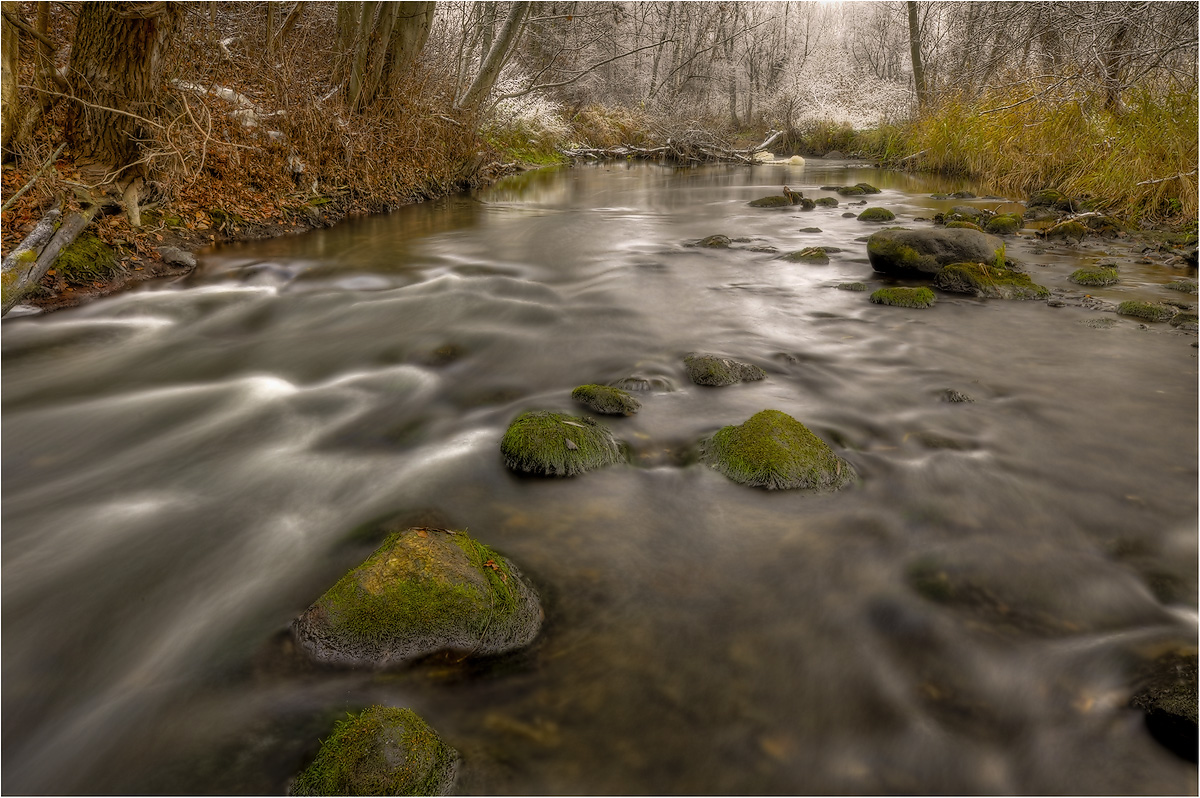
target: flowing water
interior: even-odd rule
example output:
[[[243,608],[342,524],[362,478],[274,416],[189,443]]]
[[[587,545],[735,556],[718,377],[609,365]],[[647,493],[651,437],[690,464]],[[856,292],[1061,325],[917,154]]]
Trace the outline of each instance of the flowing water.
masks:
[[[902,224],[952,206],[928,194],[961,186],[849,164],[813,161],[804,166],[672,168],[626,164],[531,172],[484,190],[295,237],[217,248],[190,278],[3,325],[3,789],[5,793],[282,793],[337,718],[374,702],[415,708],[463,756],[458,791],[474,793],[1195,793],[1197,768],[1157,743],[1129,702],[1139,662],[1196,638],[1197,362],[1194,334],[1081,307],[1067,275],[1082,264],[1118,259],[1123,283],[1090,293],[1104,300],[1186,298],[1162,288],[1177,274],[1117,240],[1068,249],[1010,237],[1009,250],[1067,306],[943,296],[927,311],[878,306],[838,282],[888,283],[870,269],[861,237],[876,229],[834,210],[756,210],[745,204],[786,184],[818,197],[820,184],[871,181]],[[375,523],[382,518],[468,530],[518,563],[537,585],[547,613],[542,635],[528,650],[482,662],[436,659],[384,674],[312,667],[291,647],[287,624],[381,540]],[[562,480],[521,477],[505,469],[497,445],[509,421],[527,408],[583,412],[568,396],[579,383],[645,380],[638,415],[603,419],[631,449],[630,463]],[[695,460],[700,439],[769,407],[806,423],[855,466],[862,479],[837,493],[773,492],[739,486]],[[692,385],[680,360],[694,350],[761,364],[768,379],[719,389]],[[826,265],[793,264],[774,255],[820,243],[844,248]],[[722,251],[684,246],[713,233],[750,239]],[[970,394],[974,403],[942,402],[946,388]]]

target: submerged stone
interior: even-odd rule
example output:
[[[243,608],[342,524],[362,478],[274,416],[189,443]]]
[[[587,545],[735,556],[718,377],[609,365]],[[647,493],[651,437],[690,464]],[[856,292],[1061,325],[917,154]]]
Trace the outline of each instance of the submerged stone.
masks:
[[[797,420],[777,410],[763,410],[741,425],[724,427],[702,443],[701,460],[737,483],[770,489],[837,489],[856,477],[853,467],[836,455],[828,445]]]
[[[1174,308],[1165,305],[1135,301],[1124,301],[1117,306],[1117,314],[1134,317],[1152,321],[1169,321],[1179,312]]]
[[[779,195],[769,196],[753,200],[748,203],[749,207],[764,208],[768,208],[789,207],[794,203],[787,197]]]
[[[928,308],[935,304],[936,297],[930,288],[922,287],[913,288],[897,287],[895,288],[882,288],[877,290],[870,295],[870,301],[877,304],[918,309]]]
[[[1050,291],[1043,286],[1033,283],[1028,275],[1014,270],[981,263],[958,263],[947,265],[934,279],[935,286],[945,291],[968,294],[979,297],[1009,299],[1044,299],[1049,297]]]
[[[827,249],[822,247],[809,247],[804,249],[792,252],[782,256],[783,259],[795,262],[828,263],[829,259]]]
[[[857,196],[869,193],[859,186],[841,186],[834,189],[838,194],[845,196]]]
[[[969,191],[964,190],[960,191],[954,192],[949,195],[950,198],[959,199],[974,199],[977,195]]]
[[[972,403],[976,400],[964,393],[953,389],[944,389],[941,395],[942,401],[950,403]]]
[[[300,796],[315,795],[447,795],[453,786],[458,764],[458,752],[445,744],[428,724],[410,709],[374,705],[337,723],[329,737],[323,741],[314,761],[295,778],[288,794]]]
[[[609,430],[588,417],[577,417],[549,411],[530,411],[520,415],[511,423],[501,441],[501,449],[506,465],[513,470],[547,476],[568,477],[601,467],[621,462],[623,458],[622,449]]]
[[[1100,267],[1093,269],[1079,269],[1071,273],[1068,278],[1071,282],[1088,287],[1102,287],[1116,284],[1119,280],[1117,269],[1113,267]]]
[[[530,644],[541,628],[542,612],[537,594],[511,562],[463,532],[442,529],[412,528],[392,533],[370,557],[346,574],[291,624],[298,645],[315,661],[346,666],[385,668],[444,650],[474,655],[498,654]]]
[[[860,282],[844,282],[839,284],[835,287],[840,290],[859,292],[864,292],[868,290],[868,286],[864,283]]]
[[[867,242],[868,258],[873,269],[878,272],[911,277],[933,277],[947,264],[966,262],[988,262],[994,260],[996,253],[1004,244],[998,237],[968,229],[933,228],[920,230],[891,229],[878,231],[870,236]]]
[[[757,381],[766,378],[766,372],[758,366],[710,354],[691,354],[684,358],[684,364],[690,378],[697,385],[720,387],[734,384],[745,381]]]
[[[1177,314],[1168,321],[1170,325],[1179,329],[1192,332],[1197,331],[1200,320],[1196,312],[1190,311],[1184,311]]]
[[[710,248],[727,248],[731,246],[732,241],[729,237],[722,235],[712,235],[690,244],[687,246],[694,246]]]
[[[1166,284],[1165,287],[1169,289],[1193,295],[1197,295],[1198,291],[1196,280],[1181,279]]]
[[[839,203],[837,199],[832,197],[821,197],[814,200],[815,205],[822,207],[837,207]]]
[[[572,391],[571,397],[599,414],[631,415],[637,412],[640,407],[640,402],[625,391],[619,388],[595,384],[580,385]]]
[[[984,231],[976,224],[972,222],[955,220],[947,222],[945,225],[948,229],[970,229],[982,232]]]
[[[859,214],[858,220],[866,222],[885,222],[894,220],[896,218],[894,213],[888,209],[879,207],[869,207]]]

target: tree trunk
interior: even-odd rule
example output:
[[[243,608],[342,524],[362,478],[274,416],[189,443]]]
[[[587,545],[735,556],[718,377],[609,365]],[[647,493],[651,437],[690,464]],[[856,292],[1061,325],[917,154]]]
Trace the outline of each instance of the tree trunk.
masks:
[[[1105,95],[1104,108],[1109,111],[1120,114],[1123,110],[1123,104],[1121,100],[1122,83],[1120,78],[1123,65],[1127,55],[1125,51],[1128,32],[1128,24],[1124,21],[1120,21],[1103,57],[1103,83]]]
[[[918,110],[924,110],[928,103],[926,77],[921,54],[921,36],[917,13],[917,3],[913,0],[906,0],[910,46],[910,51],[915,89],[918,101]]]
[[[18,89],[19,59],[19,34],[16,25],[11,22],[9,17],[19,15],[19,3],[6,0],[2,3],[3,18],[0,22],[0,48],[2,52],[0,56],[0,143],[6,158],[20,122],[21,113]]]
[[[141,141],[150,138],[151,130],[146,124],[162,76],[164,44],[178,26],[183,13],[178,3],[144,2],[84,2],[79,8],[76,31],[69,63],[68,82],[76,100],[69,109],[66,137],[88,182],[105,183],[119,177],[122,181],[147,175],[146,165],[136,163],[142,155]]]
[[[522,31],[530,2],[517,2],[512,5],[503,27],[488,51],[481,65],[478,73],[465,94],[456,104],[457,107],[478,107],[490,92]]]

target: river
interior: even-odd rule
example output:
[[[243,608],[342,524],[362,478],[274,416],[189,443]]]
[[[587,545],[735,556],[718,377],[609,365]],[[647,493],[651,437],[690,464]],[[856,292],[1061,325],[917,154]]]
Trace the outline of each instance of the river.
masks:
[[[189,278],[3,324],[3,792],[281,794],[337,718],[374,702],[415,708],[463,757],[457,790],[471,794],[1196,793],[1197,767],[1158,745],[1129,701],[1134,670],[1149,652],[1195,642],[1197,591],[1197,336],[1092,309],[944,295],[927,311],[878,306],[838,282],[889,283],[870,269],[862,237],[879,228],[842,215],[861,207],[771,210],[746,205],[786,184],[817,197],[823,184],[874,183],[901,225],[957,204],[928,196],[964,186],[850,163],[810,160],[806,166],[672,168],[638,163],[528,172],[485,189],[293,237],[214,248]],[[378,543],[380,518],[463,529],[513,559],[538,587],[547,613],[541,637],[525,651],[481,662],[432,661],[383,674],[312,667],[291,648],[287,624]],[[528,408],[583,412],[569,397],[577,384],[644,379],[638,415],[603,419],[631,449],[630,463],[559,481],[519,476],[505,469],[498,446],[508,422]],[[837,493],[772,492],[740,486],[696,461],[698,440],[771,407],[807,424],[856,467],[861,479]],[[1188,298],[1162,288],[1179,273],[1140,259],[1129,242],[1098,240],[1076,250],[1024,236],[1010,237],[1007,251],[1056,294],[1082,296],[1066,275],[1087,262],[1119,261],[1122,283],[1088,292],[1104,300]],[[692,385],[681,359],[696,350],[762,365],[767,379],[719,389]],[[825,266],[787,262],[774,255],[819,243],[843,248]],[[920,575],[936,572],[967,587],[951,602],[923,590]],[[724,250],[684,246],[712,233],[748,239]],[[943,402],[947,388],[975,401]]]

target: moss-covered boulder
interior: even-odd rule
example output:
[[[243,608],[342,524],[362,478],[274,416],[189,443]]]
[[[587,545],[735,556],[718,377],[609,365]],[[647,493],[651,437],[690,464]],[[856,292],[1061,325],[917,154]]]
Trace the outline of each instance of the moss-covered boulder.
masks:
[[[868,222],[886,222],[894,220],[896,218],[894,213],[888,209],[879,207],[868,207],[857,216],[859,221]]]
[[[872,233],[867,242],[867,251],[870,264],[875,271],[899,276],[931,278],[945,266],[952,263],[992,261],[1004,242],[998,237],[968,229],[931,228],[919,230],[887,229]]]
[[[567,477],[623,461],[622,449],[609,430],[588,417],[577,417],[549,411],[530,411],[520,415],[511,423],[501,441],[501,449],[506,465],[513,470],[547,476]]]
[[[363,795],[425,796],[449,794],[453,786],[458,764],[458,752],[445,744],[423,719],[410,709],[374,705],[337,723],[329,737],[323,741],[314,761],[294,779],[289,790],[289,795],[306,796]]]
[[[795,262],[818,263],[824,264],[829,262],[828,252],[826,248],[822,247],[809,247],[801,250],[795,251],[782,256],[783,259]]]
[[[986,232],[996,235],[1010,235],[1015,233],[1023,227],[1023,218],[1020,214],[1012,213],[1005,213],[996,215],[987,220],[983,227]]]
[[[684,358],[684,365],[691,380],[697,385],[719,387],[746,381],[757,381],[766,378],[766,372],[758,366],[711,354],[692,353]]]
[[[347,573],[291,624],[298,645],[315,661],[346,666],[384,668],[441,651],[478,655],[498,654],[528,645],[539,631],[543,615],[536,592],[511,562],[463,532],[440,529],[412,528],[391,533],[379,548],[360,565]]]
[[[945,226],[949,229],[969,229],[981,232],[984,230],[978,225],[973,222],[956,220],[945,222]]]
[[[1102,287],[1116,284],[1119,280],[1116,267],[1106,267],[1102,266],[1091,269],[1078,269],[1071,273],[1068,278],[1072,282],[1079,285],[1090,287]]]
[[[1048,208],[1054,210],[1068,212],[1072,211],[1072,200],[1061,192],[1053,189],[1044,189],[1035,192],[1031,195],[1026,203],[1026,208]]]
[[[858,182],[854,187],[862,190],[866,194],[876,194],[881,193],[882,190],[866,182]]]
[[[860,196],[867,193],[865,190],[857,186],[839,186],[834,189],[839,195],[846,196]]]
[[[1048,289],[1032,282],[1028,275],[1010,268],[980,263],[959,263],[947,265],[934,279],[934,286],[949,292],[967,294],[980,297],[1008,299],[1047,299],[1050,294]]]
[[[760,208],[771,208],[790,207],[793,203],[788,197],[780,195],[773,195],[752,200],[747,204],[751,207]]]
[[[1168,321],[1171,326],[1185,331],[1194,332],[1200,329],[1200,318],[1195,311],[1184,311],[1178,313]]]
[[[640,409],[640,402],[625,391],[619,388],[595,384],[580,385],[572,391],[571,397],[597,413],[617,415],[632,415]]]
[[[1074,220],[1067,220],[1054,225],[1038,233],[1039,237],[1043,238],[1049,241],[1072,241],[1079,242],[1088,234],[1088,228],[1083,224]]]
[[[1169,321],[1178,313],[1177,309],[1166,305],[1136,301],[1122,301],[1117,308],[1117,314],[1156,322]]]
[[[950,198],[959,199],[974,199],[978,196],[971,191],[963,190],[954,192],[949,195]]]
[[[688,246],[710,248],[729,248],[733,242],[729,237],[722,235],[713,235],[688,244]]]
[[[1166,284],[1165,287],[1172,290],[1193,295],[1197,295],[1198,291],[1197,285],[1197,281],[1188,279],[1180,279]]]
[[[834,453],[827,444],[791,416],[776,410],[763,410],[741,425],[724,427],[701,444],[702,461],[738,483],[770,489],[838,489],[855,477],[854,469]]]
[[[1192,762],[1196,762],[1198,729],[1197,653],[1193,646],[1168,649],[1140,666],[1135,676],[1135,693],[1129,703],[1145,713],[1147,727],[1154,738],[1171,751]]]
[[[821,197],[814,200],[815,205],[821,207],[837,207],[839,203],[837,199],[832,197]]]
[[[816,203],[811,199],[804,197],[800,197],[797,203],[796,203],[801,211],[810,211],[815,209]]]
[[[869,298],[872,303],[893,306],[920,309],[931,307],[936,301],[935,295],[929,288],[923,287],[911,288],[899,287],[881,288],[872,293]]]
[[[864,292],[868,290],[868,286],[862,282],[845,282],[837,284],[836,288],[840,290],[859,292]]]

